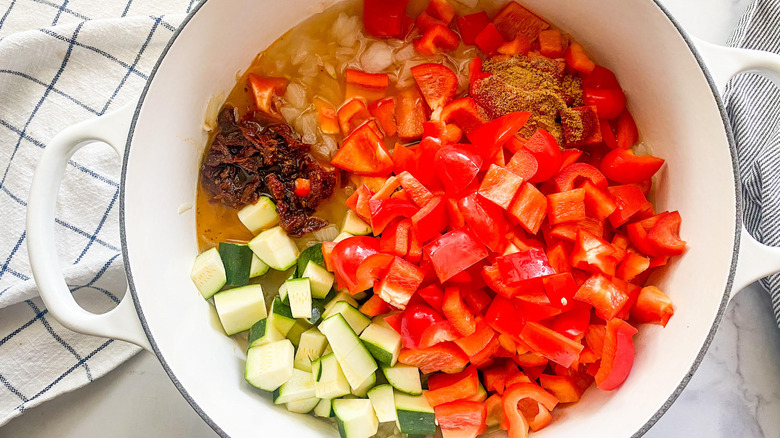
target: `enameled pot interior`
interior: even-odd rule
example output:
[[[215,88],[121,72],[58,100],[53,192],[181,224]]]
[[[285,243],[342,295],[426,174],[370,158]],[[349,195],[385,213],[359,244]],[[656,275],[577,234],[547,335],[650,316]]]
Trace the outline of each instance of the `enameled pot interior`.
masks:
[[[194,206],[199,162],[208,137],[201,129],[208,100],[234,87],[237,73],[248,66],[256,54],[287,30],[324,6],[309,0],[269,1],[207,0],[181,31],[156,71],[143,98],[126,157],[122,204],[122,215],[126,261],[137,306],[148,335],[167,371],[191,403],[220,434],[232,436],[305,436],[338,435],[333,428],[311,416],[290,414],[243,381],[244,353],[237,343],[224,335],[213,308],[201,298],[188,276],[197,251],[194,208],[179,214],[180,206]],[[670,265],[656,283],[675,301],[676,313],[667,327],[641,326],[636,341],[637,358],[631,375],[621,389],[610,393],[592,389],[574,406],[556,409],[553,424],[537,435],[541,437],[626,437],[638,434],[673,395],[698,359],[723,305],[733,261],[737,210],[732,156],[720,111],[705,76],[680,33],[655,2],[648,0],[527,0],[523,4],[571,34],[588,49],[597,62],[615,71],[626,93],[645,145],[668,162],[658,177],[655,194],[656,210],[677,209],[683,217],[682,236],[690,243],[686,255]]]

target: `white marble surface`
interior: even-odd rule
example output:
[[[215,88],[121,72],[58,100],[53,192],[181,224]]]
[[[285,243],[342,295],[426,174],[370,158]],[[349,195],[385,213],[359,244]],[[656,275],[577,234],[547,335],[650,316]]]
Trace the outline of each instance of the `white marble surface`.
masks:
[[[645,436],[649,438],[684,437],[733,438],[780,437],[780,332],[772,315],[768,295],[754,284],[738,295],[729,306],[726,316],[702,365],[678,400],[668,412]],[[195,438],[216,436],[181,397],[152,355],[141,353],[105,377],[78,391],[65,395],[32,410],[0,429],[0,436],[11,438],[44,437],[78,438],[110,436],[115,438],[130,437],[182,437]],[[751,0],[662,0],[689,32],[706,40],[722,44]]]

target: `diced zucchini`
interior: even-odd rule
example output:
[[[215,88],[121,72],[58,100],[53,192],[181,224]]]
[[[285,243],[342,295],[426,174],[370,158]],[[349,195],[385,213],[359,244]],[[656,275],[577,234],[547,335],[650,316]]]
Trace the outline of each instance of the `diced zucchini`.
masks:
[[[310,412],[317,407],[321,400],[315,397],[306,399],[290,402],[286,404],[287,410],[295,413],[306,414]]]
[[[243,286],[249,284],[249,278],[251,263],[253,256],[252,252],[247,245],[230,243],[222,241],[219,245],[219,251],[226,273],[226,284],[230,286]]]
[[[326,319],[320,324],[319,329],[326,337],[352,389],[356,389],[372,374],[376,371],[377,367],[376,363],[368,351],[362,344],[355,333],[350,327],[342,315],[338,313]]]
[[[325,310],[324,306],[317,300],[313,300],[312,304],[312,308],[311,310],[312,314],[310,318],[308,318],[308,322],[314,325],[318,324],[321,320],[324,314]]]
[[[327,345],[327,338],[315,327],[313,327],[302,333],[296,353],[294,363],[295,367],[302,370],[312,372],[312,360],[319,358]]]
[[[331,399],[344,396],[350,394],[351,390],[348,382],[334,354],[329,354],[313,361],[312,364],[312,373],[314,377],[315,397],[326,399]]]
[[[342,233],[348,233],[355,236],[362,235],[367,235],[372,234],[372,227],[368,224],[353,211],[352,210],[348,210],[341,228]]]
[[[220,292],[214,295],[214,303],[220,320],[227,334],[232,335],[249,329],[258,321],[266,317],[267,313],[263,291],[261,285],[258,284],[254,285],[249,285]]]
[[[238,218],[251,232],[256,234],[260,231],[275,226],[279,221],[279,217],[274,203],[269,197],[261,196],[255,203],[250,204],[238,211]]]
[[[357,388],[351,390],[352,395],[359,397],[366,397],[368,390],[376,386],[376,373],[373,373],[367,377]]]
[[[382,370],[389,384],[390,384],[397,390],[410,395],[418,395],[422,394],[422,389],[419,369],[416,367],[398,363],[394,366],[390,367],[386,366],[382,366]]]
[[[297,369],[293,369],[291,378],[274,391],[274,404],[284,404],[309,398],[315,397],[314,381],[311,373]]]
[[[282,303],[281,299],[279,297],[275,297],[273,303],[272,301],[271,310],[268,319],[285,338],[297,321],[293,318],[290,307]]]
[[[293,373],[293,364],[294,348],[292,344],[289,340],[282,340],[251,348],[247,352],[247,356],[245,372],[245,379],[252,385],[260,389],[267,391],[274,391],[290,379]]]
[[[392,386],[388,384],[376,386],[368,391],[367,395],[371,402],[378,420],[382,423],[389,422],[393,422],[397,420],[396,410],[394,398],[394,391]]]
[[[298,257],[300,253],[296,244],[281,227],[278,226],[262,232],[249,242],[249,247],[261,260],[272,268],[279,271],[284,271],[296,264]]]
[[[348,292],[340,291],[329,301],[325,307],[325,312],[323,318],[324,319],[332,314],[332,309],[337,303],[342,302],[347,302],[353,307],[358,308],[358,303]]]
[[[323,352],[323,356],[330,354],[333,354],[333,351],[330,345],[328,344]]]
[[[379,362],[388,366],[392,366],[396,364],[401,347],[401,336],[391,328],[386,327],[377,323],[372,323],[360,334],[360,339],[375,359]]]
[[[248,338],[248,348],[256,347],[285,339],[285,337],[276,329],[274,325],[270,323],[268,318],[264,318],[257,322],[250,328]]]
[[[332,399],[320,399],[318,404],[314,409],[314,415],[318,417],[327,418],[333,417],[334,415],[332,408]]]
[[[313,327],[307,320],[302,319],[298,319],[290,330],[286,336],[293,344],[297,348],[299,345],[302,334]]]
[[[216,248],[212,248],[198,255],[195,259],[191,273],[191,278],[196,287],[204,298],[208,299],[220,290],[225,285],[227,280],[225,268],[220,255]]]
[[[290,305],[292,316],[296,318],[309,318],[313,315],[311,314],[312,306],[312,298],[309,279],[307,278],[299,278],[295,279],[285,281],[287,295]]]
[[[301,278],[308,278],[311,286],[311,294],[313,298],[322,299],[326,297],[332,288],[335,278],[335,276],[317,263],[310,261],[302,272]]]
[[[373,318],[372,320],[372,324],[377,324],[381,326],[392,330],[395,331],[385,320],[385,317],[393,313],[389,313],[387,314],[379,315]]]
[[[252,253],[252,259],[250,265],[250,271],[249,278],[255,278],[261,276],[267,273],[271,268],[266,264],[258,257]]]
[[[371,322],[370,318],[360,312],[357,308],[346,302],[338,302],[325,313],[324,318],[326,319],[336,314],[341,314],[355,333],[360,335]]]
[[[341,242],[341,241],[351,237],[355,237],[352,234],[344,232],[342,232],[332,241],[336,243]]]
[[[356,391],[360,390],[366,379],[373,375],[378,367],[374,359],[361,343],[352,352],[347,355],[343,362],[339,361],[343,371],[352,389]],[[336,355],[338,360],[338,353]]]
[[[376,434],[378,429],[378,420],[369,399],[338,399],[333,401],[333,409],[337,421],[340,434],[342,438],[368,438]]]
[[[322,251],[322,243],[318,243],[314,245],[303,250],[300,255],[298,259],[297,266],[297,272],[301,277],[305,277],[305,275],[302,275],[309,263],[311,261],[318,265],[322,267],[325,265],[323,252]]]
[[[401,433],[411,435],[432,435],[436,432],[436,428],[434,410],[430,405],[424,395],[412,396],[398,392],[394,392],[394,396],[398,427]]]

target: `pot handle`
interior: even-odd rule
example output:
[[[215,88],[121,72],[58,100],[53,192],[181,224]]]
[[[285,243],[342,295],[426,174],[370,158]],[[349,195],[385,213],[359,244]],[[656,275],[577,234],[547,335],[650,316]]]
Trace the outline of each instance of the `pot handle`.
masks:
[[[104,314],[96,314],[86,311],[76,303],[62,275],[55,247],[54,220],[58,192],[68,160],[81,147],[94,142],[104,142],[111,146],[119,156],[123,155],[136,104],[131,103],[114,112],[69,127],[53,138],[44,150],[33,177],[27,208],[27,243],[32,273],[46,307],[62,325],[76,332],[128,341],[151,351],[150,345],[137,315],[131,294],[128,290],[117,307]]]
[[[722,95],[729,80],[740,73],[750,72],[763,74],[780,87],[780,55],[769,52],[720,46],[693,37],[696,48],[709,68],[716,86]],[[752,283],[766,276],[780,272],[780,247],[772,247],[760,243],[749,234],[743,225],[741,234],[737,268],[732,287],[732,297],[738,292]]]

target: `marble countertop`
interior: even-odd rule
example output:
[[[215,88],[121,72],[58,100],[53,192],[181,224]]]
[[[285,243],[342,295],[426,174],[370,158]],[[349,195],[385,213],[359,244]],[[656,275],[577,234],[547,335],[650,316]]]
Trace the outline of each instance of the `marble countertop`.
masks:
[[[780,437],[780,333],[773,317],[769,297],[759,286],[752,285],[737,295],[730,305],[723,322],[705,359],[684,392],[668,412],[644,437],[650,438],[681,437]],[[0,434],[7,438],[47,437],[74,438],[109,436],[117,438],[130,437],[164,437],[213,438],[217,435],[203,422],[180,395],[152,354],[140,353],[105,377],[77,391],[62,396],[30,411],[3,427]],[[750,0],[661,0],[691,34],[715,43],[724,43]]]

